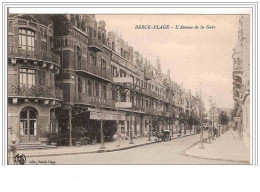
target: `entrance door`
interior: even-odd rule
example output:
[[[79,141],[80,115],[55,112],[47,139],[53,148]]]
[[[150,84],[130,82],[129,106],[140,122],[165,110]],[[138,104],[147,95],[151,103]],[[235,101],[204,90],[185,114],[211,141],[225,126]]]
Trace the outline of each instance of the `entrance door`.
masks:
[[[33,108],[29,107],[27,107],[22,110],[20,114],[20,128],[21,142],[30,142],[37,141],[37,110]]]

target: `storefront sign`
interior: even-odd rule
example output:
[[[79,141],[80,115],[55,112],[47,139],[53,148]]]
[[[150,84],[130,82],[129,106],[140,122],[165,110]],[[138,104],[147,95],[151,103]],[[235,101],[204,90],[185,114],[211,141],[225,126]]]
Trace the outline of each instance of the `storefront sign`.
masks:
[[[125,119],[125,114],[119,113],[119,114],[107,112],[108,111],[102,111],[102,113],[94,111],[91,111],[90,114],[90,119],[101,120],[101,119],[104,120],[115,120],[124,121]]]

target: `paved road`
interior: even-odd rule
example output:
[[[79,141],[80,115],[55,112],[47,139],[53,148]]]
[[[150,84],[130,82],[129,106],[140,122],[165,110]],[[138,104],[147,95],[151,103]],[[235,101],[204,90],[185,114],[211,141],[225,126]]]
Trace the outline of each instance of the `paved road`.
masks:
[[[195,135],[182,138],[175,139],[171,141],[158,143],[126,150],[118,151],[114,152],[98,153],[91,154],[69,155],[54,156],[42,157],[34,157],[28,158],[26,164],[35,164],[33,163],[42,164],[52,164],[50,163],[59,164],[234,164],[233,162],[212,160],[194,158],[186,156],[184,152],[186,149],[198,141],[200,135]]]

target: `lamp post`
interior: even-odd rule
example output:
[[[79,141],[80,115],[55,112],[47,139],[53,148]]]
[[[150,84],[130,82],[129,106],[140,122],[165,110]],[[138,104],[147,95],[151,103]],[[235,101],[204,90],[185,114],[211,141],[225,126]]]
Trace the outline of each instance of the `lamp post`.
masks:
[[[131,121],[130,126],[130,139],[129,144],[134,144],[133,140],[132,129],[133,122],[132,117],[131,118],[130,123]]]
[[[151,141],[151,129],[150,124],[151,126],[150,120],[149,118],[148,122],[149,120],[148,127],[149,130],[148,135],[148,141]]]
[[[98,108],[98,112],[100,115],[100,135],[101,145],[100,149],[105,149],[104,139],[103,126],[103,116],[101,106],[101,102],[100,104],[95,106],[96,108],[97,110]]]
[[[71,123],[72,115],[72,111],[71,106],[68,107],[69,117],[69,146],[72,146],[72,121]]]
[[[119,109],[120,108],[116,107],[117,113],[117,134],[116,143],[116,147],[120,147],[120,141],[119,128]],[[118,102],[118,99],[117,100]]]

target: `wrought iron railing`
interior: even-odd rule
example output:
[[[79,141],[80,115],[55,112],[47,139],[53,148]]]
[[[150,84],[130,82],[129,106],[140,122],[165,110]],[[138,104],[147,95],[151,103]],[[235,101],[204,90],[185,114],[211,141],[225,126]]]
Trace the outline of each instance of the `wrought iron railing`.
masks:
[[[34,97],[38,98],[42,97],[49,98],[54,98],[59,100],[63,100],[63,90],[59,88],[50,86],[48,86],[34,85],[29,87],[25,85],[13,84],[8,84],[8,96],[12,96],[27,97]]]
[[[115,107],[115,101],[111,99],[94,96],[91,96],[85,93],[78,93],[78,96],[76,100],[78,100],[75,102],[82,103],[83,103],[87,105],[100,105],[101,103],[101,106],[106,107]]]
[[[91,64],[83,63],[79,64],[77,61],[78,65],[77,63],[77,70],[82,70],[89,73],[94,74],[94,75],[102,77],[111,81],[113,80],[111,79],[113,79],[111,74],[109,70],[103,70],[99,67]]]
[[[59,55],[54,53],[51,51],[49,51],[41,49],[36,49],[33,51],[26,50],[19,48],[15,48],[13,49],[8,49],[8,57],[19,57],[27,59],[33,59],[42,61],[49,62],[56,64],[56,65],[60,66],[60,57]]]

